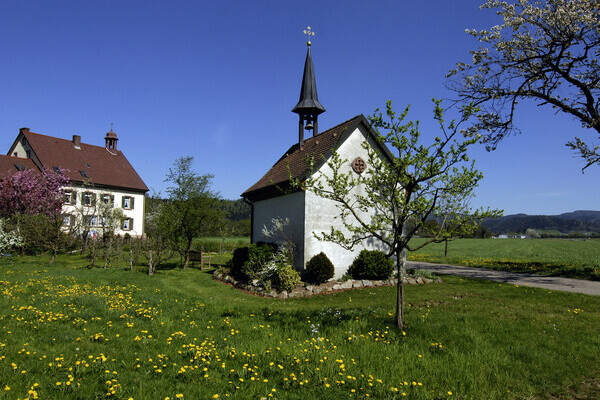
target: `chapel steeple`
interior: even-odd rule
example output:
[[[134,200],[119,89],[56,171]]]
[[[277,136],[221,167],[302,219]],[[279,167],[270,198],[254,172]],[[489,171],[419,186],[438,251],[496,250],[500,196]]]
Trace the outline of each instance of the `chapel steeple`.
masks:
[[[292,112],[299,114],[299,145],[302,146],[304,139],[304,130],[312,130],[314,135],[318,134],[318,115],[326,111],[318,100],[313,64],[310,50],[311,42],[309,39],[307,43],[308,48],[305,63],[299,102],[296,105],[292,110]],[[314,35],[309,25],[304,32],[309,38]]]

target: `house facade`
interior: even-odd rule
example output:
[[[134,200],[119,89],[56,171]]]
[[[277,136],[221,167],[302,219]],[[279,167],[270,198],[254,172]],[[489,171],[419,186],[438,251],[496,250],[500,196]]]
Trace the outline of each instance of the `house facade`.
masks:
[[[333,200],[325,199],[308,190],[292,188],[289,182],[291,177],[301,182],[320,174],[331,176],[331,170],[327,163],[334,151],[345,161],[344,172],[350,171],[357,174],[363,173],[370,165],[368,152],[363,145],[367,143],[380,157],[391,159],[390,151],[375,139],[375,133],[364,116],[360,115],[318,134],[318,115],[326,110],[318,101],[312,61],[309,46],[305,64],[300,99],[292,111],[299,114],[299,131],[298,142],[290,147],[284,154],[262,178],[241,195],[251,205],[252,215],[252,243],[273,241],[262,233],[264,227],[269,228],[275,218],[288,219],[290,223],[288,233],[295,245],[294,266],[298,271],[303,271],[307,262],[316,254],[324,252],[334,264],[336,279],[342,276],[362,249],[373,249],[386,250],[382,243],[373,240],[360,242],[350,251],[335,243],[318,240],[314,235],[322,232],[329,233],[332,227],[343,232],[345,228],[340,218],[340,210]],[[304,131],[313,131],[312,137],[304,139]],[[308,162],[311,158],[315,163],[311,169]],[[359,187],[352,190],[363,190]]]
[[[72,140],[63,139],[32,132],[27,128],[21,128],[3,163],[10,169],[10,165],[20,164],[29,168],[33,165],[40,171],[47,170],[64,174],[71,184],[63,189],[65,198],[63,208],[65,230],[85,232],[92,236],[101,235],[107,228],[109,210],[113,208],[121,208],[124,219],[114,228],[115,233],[121,235],[128,234],[135,237],[144,236],[144,226],[145,193],[149,190],[121,151],[117,149],[117,135],[112,130],[106,134],[104,147],[82,143],[80,135],[73,135]]]

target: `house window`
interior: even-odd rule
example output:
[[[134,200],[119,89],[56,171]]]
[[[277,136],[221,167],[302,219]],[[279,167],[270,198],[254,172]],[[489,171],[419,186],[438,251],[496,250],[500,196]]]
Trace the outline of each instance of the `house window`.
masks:
[[[122,208],[125,209],[133,209],[134,207],[134,198],[130,196],[124,196],[122,199]]]
[[[128,218],[124,220],[123,219],[122,230],[127,231],[129,231],[133,229],[133,218]]]
[[[90,221],[90,225],[93,226],[99,226],[98,221],[98,217],[96,216],[92,216]]]
[[[72,197],[73,193],[69,190],[65,190],[64,193],[64,204],[72,204]]]
[[[112,208],[114,201],[114,196],[113,196],[109,194],[102,194],[101,197],[101,201],[105,204],[110,205]]]
[[[61,223],[65,226],[70,226],[71,224],[71,215],[67,214],[66,214],[64,215],[63,216],[63,223]]]
[[[93,193],[89,192],[84,192],[82,196],[82,204],[85,206],[93,206],[95,202],[95,196]]]

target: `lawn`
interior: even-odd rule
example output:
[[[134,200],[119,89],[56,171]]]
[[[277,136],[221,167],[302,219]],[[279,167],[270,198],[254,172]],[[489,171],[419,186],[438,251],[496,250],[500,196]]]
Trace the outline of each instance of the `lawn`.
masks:
[[[584,398],[600,398],[597,377],[600,371],[600,303],[596,297],[448,277],[444,277],[445,283],[406,287],[408,327],[402,332],[393,329],[394,287],[367,288],[302,299],[275,300],[255,297],[211,279],[210,274],[193,269],[160,270],[152,277],[120,268],[104,269],[84,269],[85,261],[75,256],[62,256],[53,264],[47,264],[47,257],[4,258],[0,260],[0,399],[207,399],[211,398],[256,399],[335,399],[358,398],[391,399],[513,399],[573,398],[576,393]]]
[[[600,240],[566,239],[459,239],[448,243],[448,257],[444,257],[444,243],[431,244],[416,252],[408,253],[408,259],[414,261],[422,261],[453,264],[521,272],[596,280],[600,280]],[[416,244],[424,239],[415,239]]]

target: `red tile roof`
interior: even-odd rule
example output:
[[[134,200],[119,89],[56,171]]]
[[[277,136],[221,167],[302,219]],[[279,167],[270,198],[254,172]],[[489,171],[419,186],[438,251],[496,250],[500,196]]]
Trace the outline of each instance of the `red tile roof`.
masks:
[[[15,141],[15,145],[22,135],[25,137],[44,169],[53,170],[54,166],[63,169],[66,176],[74,183],[82,183],[88,179],[95,185],[127,189],[146,192],[148,188],[126,158],[121,151],[93,145],[80,143],[78,150],[71,140],[62,139],[28,131],[22,131]],[[80,171],[83,171],[87,178],[82,175]]]
[[[242,196],[252,201],[278,196],[283,194],[282,189],[288,188],[290,175],[294,178],[305,179],[308,172],[307,159],[314,157],[317,163],[323,156],[327,157],[330,152],[343,140],[352,132],[353,132],[360,123],[364,123],[368,130],[371,131],[370,126],[365,117],[361,114],[330,129],[310,138],[306,139],[302,147],[297,143],[290,147],[286,152],[271,168],[261,179],[243,193]],[[382,150],[389,155],[389,150],[386,148]]]
[[[9,156],[5,155],[0,155],[0,180],[5,178],[9,176],[14,173],[19,171],[22,166],[24,170],[25,169],[32,169],[36,171],[40,171],[38,169],[31,159],[22,158]]]

